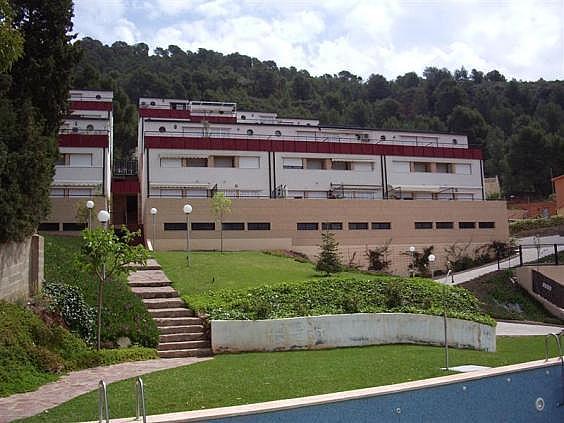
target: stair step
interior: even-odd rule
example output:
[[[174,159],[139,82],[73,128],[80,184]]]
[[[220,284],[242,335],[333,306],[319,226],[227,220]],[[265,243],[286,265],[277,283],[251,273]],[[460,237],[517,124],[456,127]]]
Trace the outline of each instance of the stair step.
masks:
[[[206,340],[196,340],[194,341],[187,341],[173,342],[161,343],[157,346],[158,351],[179,350],[185,350],[201,348],[210,348],[210,342]]]
[[[196,349],[189,349],[173,350],[159,351],[159,357],[164,358],[190,357],[202,357],[209,356],[213,355],[210,348],[198,348]]]
[[[178,298],[178,293],[172,287],[166,286],[168,287],[148,287],[150,288],[142,287],[132,287],[131,291],[142,298]]]
[[[176,308],[180,308],[185,306],[185,305],[181,298],[177,297],[178,298],[151,298],[143,299],[143,302],[149,310],[154,309]]]
[[[195,313],[191,310],[186,308],[163,308],[161,309],[153,308],[148,310],[153,318],[162,318],[169,317],[173,318],[178,317],[178,318],[183,317],[193,317]]]
[[[158,327],[171,326],[194,325],[201,325],[202,322],[200,318],[196,317],[158,317],[154,319]]]
[[[203,325],[199,324],[187,325],[182,325],[177,325],[163,326],[157,327],[161,335],[174,334],[183,334],[202,333],[204,330]]]
[[[129,281],[138,281],[145,280],[143,281],[158,280],[165,280],[170,282],[166,275],[163,271],[159,270],[142,270],[131,273],[129,277]]]
[[[144,280],[140,280],[138,281],[130,281],[129,284],[130,287],[157,287],[170,286],[170,281],[164,280],[154,280],[148,281]]]
[[[203,332],[195,332],[193,333],[178,333],[164,334],[159,336],[160,343],[181,342],[187,341],[191,341],[206,340],[205,336]]]

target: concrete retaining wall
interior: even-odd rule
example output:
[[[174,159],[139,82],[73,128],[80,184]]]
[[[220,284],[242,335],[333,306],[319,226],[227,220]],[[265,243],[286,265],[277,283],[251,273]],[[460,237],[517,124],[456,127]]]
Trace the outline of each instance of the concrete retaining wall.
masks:
[[[211,322],[212,348],[215,353],[253,351],[279,351],[299,349],[322,349],[338,347],[359,346],[383,344],[418,344],[443,345],[444,337],[443,317],[437,316],[401,313],[361,313],[357,314],[315,316],[270,320],[244,321],[240,320],[215,320]],[[449,318],[447,323],[449,345],[460,348],[470,348],[494,352],[496,348],[495,328],[469,321]]]
[[[39,292],[43,280],[44,258],[44,238],[38,235],[34,235],[23,242],[17,243],[11,242],[0,244],[0,300],[12,301],[25,300]]]

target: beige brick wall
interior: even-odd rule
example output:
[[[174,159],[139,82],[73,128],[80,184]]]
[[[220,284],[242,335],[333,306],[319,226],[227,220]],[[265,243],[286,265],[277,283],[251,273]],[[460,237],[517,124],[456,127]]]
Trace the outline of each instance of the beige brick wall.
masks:
[[[43,237],[38,235],[34,235],[23,242],[17,243],[11,242],[0,244],[0,299],[8,301],[22,301],[37,293],[41,287],[43,279],[44,248]]]

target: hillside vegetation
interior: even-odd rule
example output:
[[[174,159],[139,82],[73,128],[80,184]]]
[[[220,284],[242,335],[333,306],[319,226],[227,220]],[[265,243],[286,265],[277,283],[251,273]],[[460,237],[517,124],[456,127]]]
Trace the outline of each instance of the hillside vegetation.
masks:
[[[322,124],[456,132],[467,134],[472,145],[484,150],[486,176],[500,175],[505,193],[544,197],[551,192],[550,175],[564,174],[564,82],[539,80],[535,82],[509,81],[496,70],[487,71],[459,69],[453,72],[433,67],[426,68],[422,76],[409,72],[390,81],[375,73],[365,80],[345,70],[335,75],[311,76],[307,71],[277,66],[273,61],[263,61],[237,53],[224,55],[210,50],[185,51],[176,46],[157,48],[153,55],[146,44],[129,45],[121,41],[108,46],[86,37],[80,43],[84,54],[74,73],[73,87],[85,89],[114,89],[115,142],[118,154],[125,155],[136,145],[137,128],[137,103],[139,97],[175,98],[237,102],[239,109],[278,112],[280,116],[296,116],[319,118]]]

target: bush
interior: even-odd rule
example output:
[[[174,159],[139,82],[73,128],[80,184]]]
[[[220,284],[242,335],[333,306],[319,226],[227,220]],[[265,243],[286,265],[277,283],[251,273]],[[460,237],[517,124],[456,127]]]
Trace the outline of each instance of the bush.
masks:
[[[81,291],[75,286],[53,283],[47,283],[43,285],[43,290],[47,297],[49,302],[49,309],[59,314],[63,319],[68,328],[73,332],[77,333],[83,340],[90,344],[94,341],[95,333],[95,309],[86,303]]]
[[[548,218],[528,219],[521,220],[514,222],[510,223],[509,228],[512,235],[520,233],[525,231],[543,228],[561,225],[564,225],[564,216],[553,216]]]
[[[338,249],[339,243],[336,241],[333,233],[325,232],[321,234],[322,238],[321,250],[315,269],[327,275],[340,272],[342,269],[342,265],[340,261]]]
[[[244,320],[269,319],[329,314],[339,314],[361,312],[373,313],[382,312],[403,312],[442,315],[445,301],[449,316],[462,318],[490,325],[496,324],[490,317],[481,313],[478,300],[467,290],[457,287],[444,287],[430,280],[415,278],[397,278],[385,277],[372,280],[336,279],[315,280],[272,286],[263,286],[247,289],[231,289],[212,291],[207,294],[194,297],[184,297],[185,301],[198,312],[208,314],[211,319]],[[442,294],[446,289],[446,299]]]

